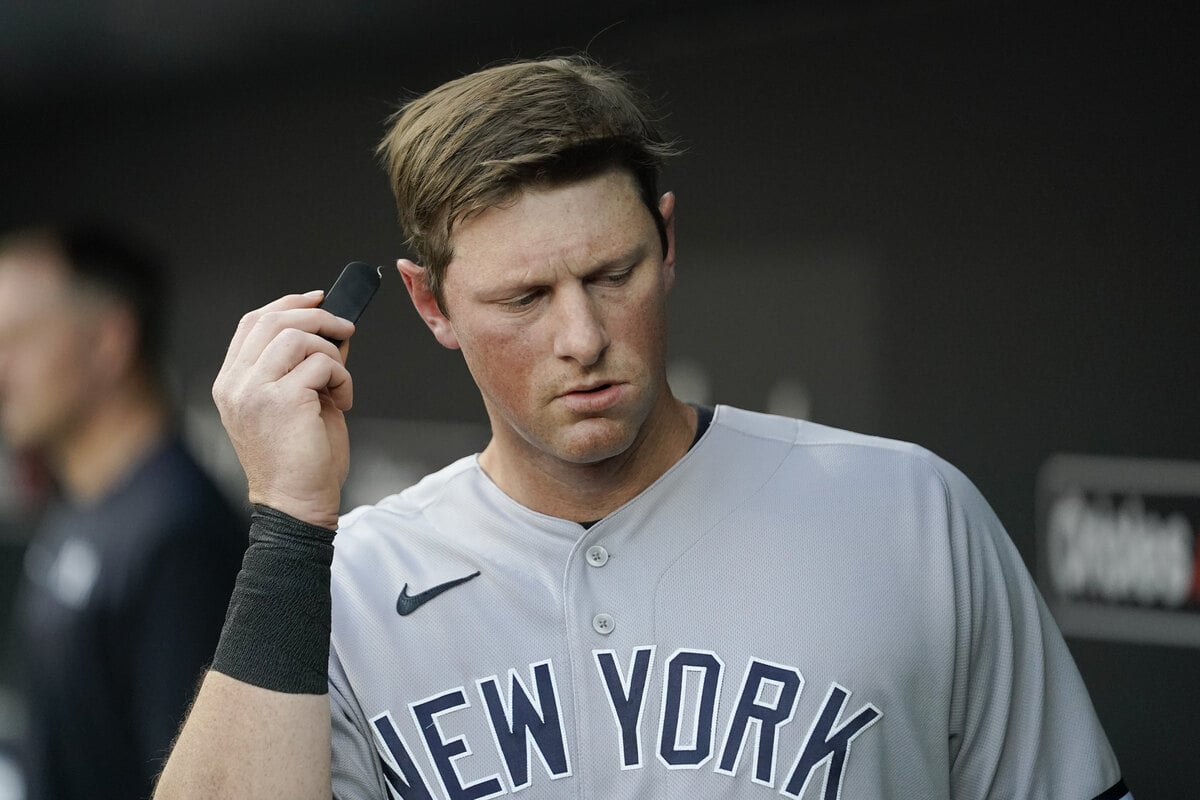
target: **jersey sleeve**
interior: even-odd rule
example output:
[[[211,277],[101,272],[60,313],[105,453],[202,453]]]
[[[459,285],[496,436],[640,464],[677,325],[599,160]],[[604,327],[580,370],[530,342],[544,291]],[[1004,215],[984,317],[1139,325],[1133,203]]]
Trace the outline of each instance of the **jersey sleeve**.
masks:
[[[978,490],[956,469],[944,464],[941,475],[945,484],[954,575],[956,615],[956,661],[950,723],[951,796],[968,800],[1003,797],[1038,799],[1119,800],[1128,798],[1114,754],[1101,727],[1076,666],[1057,627],[1009,536]]]
[[[331,712],[331,767],[332,793],[335,800],[385,800],[390,797],[386,785],[380,758],[372,744],[370,725],[354,698],[338,654],[331,642],[329,669],[329,693]]]

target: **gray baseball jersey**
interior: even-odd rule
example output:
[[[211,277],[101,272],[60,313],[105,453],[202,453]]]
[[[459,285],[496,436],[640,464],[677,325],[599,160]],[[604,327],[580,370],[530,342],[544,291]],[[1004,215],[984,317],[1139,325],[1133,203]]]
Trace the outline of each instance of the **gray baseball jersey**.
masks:
[[[487,798],[518,793],[531,800],[546,798],[807,798],[1106,798],[1128,797],[1116,763],[1073,662],[1011,542],[979,493],[956,469],[919,447],[721,406],[705,434],[684,457],[642,494],[590,527],[532,512],[499,491],[470,456],[401,493],[346,515],[335,543],[330,673],[335,797],[343,798]]]

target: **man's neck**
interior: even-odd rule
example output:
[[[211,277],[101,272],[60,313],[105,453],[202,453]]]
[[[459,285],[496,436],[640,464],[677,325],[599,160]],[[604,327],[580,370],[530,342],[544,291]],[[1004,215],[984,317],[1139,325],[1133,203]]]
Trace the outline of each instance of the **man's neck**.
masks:
[[[53,448],[52,457],[53,468],[68,495],[77,502],[91,502],[107,494],[162,441],[169,427],[169,414],[155,391],[139,386],[112,394],[97,405],[89,416],[78,425]]]
[[[680,459],[691,446],[697,423],[696,410],[667,394],[663,399],[658,410],[647,420],[634,444],[621,454],[599,462],[587,464],[567,463],[547,455],[528,457],[503,453],[494,438],[481,461],[490,478],[507,494],[521,504],[540,513],[580,522],[597,520],[617,509],[647,488]]]

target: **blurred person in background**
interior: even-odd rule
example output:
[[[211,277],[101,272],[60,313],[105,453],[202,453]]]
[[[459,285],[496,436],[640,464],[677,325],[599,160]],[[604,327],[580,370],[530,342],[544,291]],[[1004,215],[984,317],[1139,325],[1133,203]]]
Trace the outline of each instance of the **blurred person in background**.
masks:
[[[147,797],[198,680],[213,651],[244,546],[245,522],[184,448],[159,368],[164,312],[159,264],[140,245],[102,227],[85,226],[22,230],[0,238],[0,433],[13,452],[33,455],[48,465],[57,489],[29,545],[16,603],[13,645],[29,722],[22,748],[30,800]]]

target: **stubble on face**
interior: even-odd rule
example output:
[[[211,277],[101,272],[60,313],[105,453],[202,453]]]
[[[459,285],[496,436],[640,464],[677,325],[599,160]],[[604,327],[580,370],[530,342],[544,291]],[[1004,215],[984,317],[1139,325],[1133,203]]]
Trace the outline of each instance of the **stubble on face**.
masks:
[[[493,440],[481,459],[491,475],[536,472],[560,476],[574,469],[634,461],[649,439],[680,426],[656,425],[662,415],[681,414],[665,383],[666,296],[673,280],[673,252],[665,259],[657,228],[630,175],[614,170],[579,183],[526,191],[509,204],[488,210],[461,225],[454,234],[455,256],[446,274],[446,307],[455,336],[485,402],[493,428]]]

